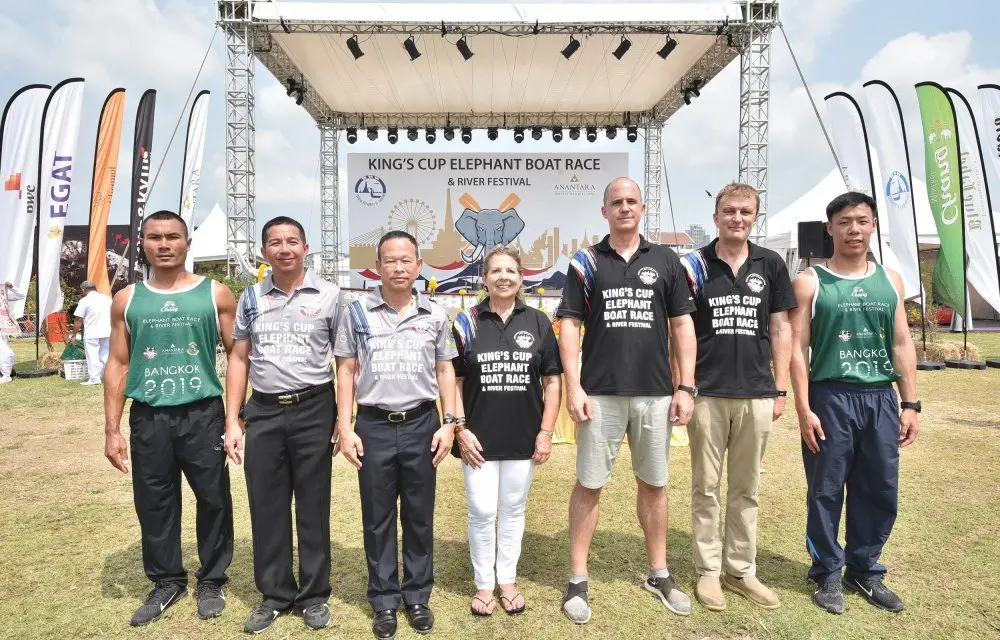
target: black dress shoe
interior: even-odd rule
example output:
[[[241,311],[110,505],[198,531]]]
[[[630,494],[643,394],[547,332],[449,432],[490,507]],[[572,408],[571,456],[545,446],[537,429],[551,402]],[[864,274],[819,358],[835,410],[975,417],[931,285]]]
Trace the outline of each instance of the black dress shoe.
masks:
[[[397,626],[397,613],[395,609],[387,609],[376,612],[372,625],[372,630],[376,638],[380,640],[390,640],[395,637]]]
[[[410,626],[419,633],[426,634],[432,630],[434,622],[434,615],[430,608],[424,604],[416,604],[412,605],[406,605],[406,613],[409,619]]]

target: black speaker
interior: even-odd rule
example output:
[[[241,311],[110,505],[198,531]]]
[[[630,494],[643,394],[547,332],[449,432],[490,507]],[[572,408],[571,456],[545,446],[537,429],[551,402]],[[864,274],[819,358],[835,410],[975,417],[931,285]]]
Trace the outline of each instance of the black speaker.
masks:
[[[826,232],[826,223],[821,221],[798,222],[798,248],[800,259],[827,259],[833,257],[833,244],[832,237]]]

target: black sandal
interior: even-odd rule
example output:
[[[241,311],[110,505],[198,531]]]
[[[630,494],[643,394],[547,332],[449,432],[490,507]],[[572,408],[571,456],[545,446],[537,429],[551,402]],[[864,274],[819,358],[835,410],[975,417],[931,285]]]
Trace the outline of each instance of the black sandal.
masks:
[[[512,606],[518,597],[522,598],[523,602],[523,596],[519,591],[511,598],[502,595],[500,596],[501,606],[508,615],[516,615],[525,611],[526,603],[517,608],[509,608],[503,603],[506,603]]]
[[[478,611],[470,605],[470,609],[471,613],[475,616],[482,617],[488,617],[492,615],[493,611],[488,609],[491,605],[495,604],[496,600],[492,598],[487,602],[478,597],[478,595],[473,597],[474,600],[478,601],[484,605],[487,609],[487,611]]]

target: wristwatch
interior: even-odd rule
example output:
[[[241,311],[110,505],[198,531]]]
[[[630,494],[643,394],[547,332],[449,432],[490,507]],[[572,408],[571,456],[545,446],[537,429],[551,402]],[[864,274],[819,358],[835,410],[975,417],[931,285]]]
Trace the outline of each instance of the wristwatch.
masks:
[[[776,390],[776,393],[778,397],[787,397],[787,390]]]
[[[681,384],[677,386],[679,391],[684,391],[688,393],[693,397],[697,397],[699,392],[697,386],[689,386]]]
[[[904,401],[900,403],[901,410],[911,409],[920,414],[922,407],[921,401],[917,400],[910,402]]]

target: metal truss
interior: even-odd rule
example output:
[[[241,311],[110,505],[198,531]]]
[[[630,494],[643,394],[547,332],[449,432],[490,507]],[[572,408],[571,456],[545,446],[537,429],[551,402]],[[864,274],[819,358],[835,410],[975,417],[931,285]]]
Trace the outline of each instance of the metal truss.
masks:
[[[645,237],[652,242],[659,242],[660,234],[661,199],[662,168],[663,164],[661,140],[662,134],[661,124],[653,122],[645,128],[645,203],[646,207],[645,222]]]
[[[319,127],[320,133],[320,189],[321,259],[320,276],[335,283],[339,283],[341,258],[340,245],[340,223],[338,193],[338,129],[330,123],[321,123]]]
[[[778,3],[774,0],[748,0],[743,4],[744,18],[748,27],[741,42],[741,73],[739,151],[739,180],[754,187],[760,194],[760,208],[752,239],[757,243],[767,236],[768,190],[768,160],[771,32],[778,24]]]
[[[226,111],[226,200],[227,222],[227,267],[230,276],[247,276],[248,266],[251,272],[255,264],[254,238],[256,234],[255,207],[255,124],[254,120],[255,90],[251,22],[251,2],[247,0],[218,0],[219,26],[225,31],[226,61],[225,93]]]
[[[427,35],[441,37],[443,28],[446,34],[474,36],[480,35],[520,37],[542,35],[563,35],[586,36],[607,34],[614,35],[720,35],[731,25],[728,21],[621,22],[599,25],[592,23],[577,23],[567,22],[555,24],[495,23],[491,24],[477,23],[377,23],[334,21],[305,21],[289,19],[265,19],[257,18],[256,23],[271,33],[317,33],[367,36],[372,35]]]

